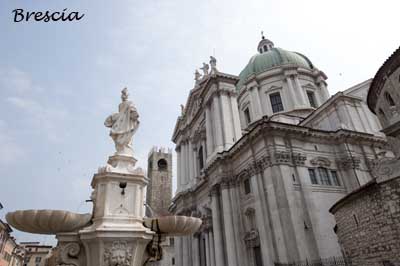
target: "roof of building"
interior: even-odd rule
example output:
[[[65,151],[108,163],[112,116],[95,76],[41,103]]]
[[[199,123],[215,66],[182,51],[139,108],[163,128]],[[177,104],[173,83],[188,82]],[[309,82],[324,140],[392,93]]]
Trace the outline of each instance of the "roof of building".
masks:
[[[391,75],[394,71],[400,67],[400,46],[383,64],[379,69],[376,74],[371,84],[369,91],[368,90],[367,103],[369,108],[374,114],[375,112],[375,108],[378,97],[385,83],[386,79],[386,77]]]
[[[314,69],[312,62],[305,56],[299,53],[285,50],[281,48],[273,47],[273,45],[266,50],[266,51],[258,53],[251,58],[246,66],[239,75],[239,81],[236,87],[239,90],[243,85],[247,79],[253,75],[259,74],[273,68],[285,65],[292,65],[296,66],[310,69]]]

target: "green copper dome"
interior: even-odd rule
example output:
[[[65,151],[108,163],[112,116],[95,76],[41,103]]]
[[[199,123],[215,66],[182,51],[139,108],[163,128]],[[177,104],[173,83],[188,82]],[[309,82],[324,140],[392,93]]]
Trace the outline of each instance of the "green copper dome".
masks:
[[[274,48],[273,44],[269,46],[259,46],[260,53],[252,57],[247,65],[241,72],[239,75],[239,81],[236,87],[238,89],[240,89],[247,79],[252,75],[256,75],[278,66],[289,65],[293,65],[304,68],[313,69],[314,67],[310,60],[302,54],[285,50],[280,48]],[[265,40],[267,39],[263,39],[262,42]]]

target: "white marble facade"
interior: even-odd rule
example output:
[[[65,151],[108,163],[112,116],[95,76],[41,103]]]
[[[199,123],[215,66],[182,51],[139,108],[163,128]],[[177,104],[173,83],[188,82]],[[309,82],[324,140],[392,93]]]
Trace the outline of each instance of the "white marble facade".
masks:
[[[253,57],[239,76],[223,73],[217,70],[215,57],[210,59],[211,71],[203,68],[203,75],[196,74],[196,82],[178,119],[173,134],[177,156],[177,191],[170,210],[177,214],[197,216],[203,219],[203,227],[193,236],[175,238],[175,253],[176,265],[213,266],[262,266],[342,256],[334,230],[335,220],[328,210],[339,199],[349,192],[371,180],[371,167],[387,148],[386,140],[380,131],[381,127],[375,116],[366,106],[365,100],[370,80],[330,97],[325,74],[314,66],[305,56],[274,47],[272,42],[263,38],[258,47],[259,54]]]

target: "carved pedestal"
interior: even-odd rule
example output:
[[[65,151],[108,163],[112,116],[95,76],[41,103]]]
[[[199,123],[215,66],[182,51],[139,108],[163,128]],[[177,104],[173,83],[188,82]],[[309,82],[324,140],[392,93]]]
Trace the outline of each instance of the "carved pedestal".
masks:
[[[144,208],[144,196],[147,179],[140,170],[136,170],[120,172],[118,167],[111,169],[104,169],[94,176],[91,184],[94,191],[92,197],[94,205],[93,224],[79,231],[80,239],[84,246],[86,254],[86,266],[141,266],[146,258],[145,251],[147,245],[153,237],[154,233],[149,229],[143,226]],[[134,164],[131,160],[131,167],[128,169],[133,169]],[[116,158],[110,158],[111,161]],[[127,159],[125,163],[129,162]]]

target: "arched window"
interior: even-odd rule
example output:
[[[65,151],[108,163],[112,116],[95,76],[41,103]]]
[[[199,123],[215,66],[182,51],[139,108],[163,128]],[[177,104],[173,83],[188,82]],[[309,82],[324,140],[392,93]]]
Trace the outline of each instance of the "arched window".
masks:
[[[199,165],[200,169],[203,169],[204,165],[203,156],[203,149],[202,145],[199,149],[198,153],[199,161]]]
[[[266,51],[267,53],[268,49],[267,45],[264,45],[263,47],[265,53]]]
[[[168,167],[167,161],[164,159],[160,159],[157,164],[158,166],[158,170],[160,171],[167,170],[167,165]]]
[[[395,103],[393,99],[389,93],[387,92],[385,92],[385,96],[386,100],[390,106],[395,106]]]

